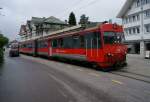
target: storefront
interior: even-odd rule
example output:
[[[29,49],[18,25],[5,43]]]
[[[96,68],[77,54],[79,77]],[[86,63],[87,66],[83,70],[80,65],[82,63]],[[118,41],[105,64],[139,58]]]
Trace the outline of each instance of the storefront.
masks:
[[[128,53],[131,54],[140,54],[140,42],[126,42],[125,44],[127,45],[128,49]]]

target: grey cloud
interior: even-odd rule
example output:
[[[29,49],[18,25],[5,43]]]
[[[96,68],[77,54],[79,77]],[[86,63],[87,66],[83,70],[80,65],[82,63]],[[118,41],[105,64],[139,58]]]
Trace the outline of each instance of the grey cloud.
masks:
[[[63,20],[68,19],[68,16],[71,11],[74,11],[79,21],[79,19],[80,15],[84,13],[91,18],[90,19],[90,20],[95,21],[100,21],[107,20],[110,18],[114,19],[116,21],[115,17],[121,8],[125,1],[126,0],[97,0],[96,3],[91,4],[93,5],[86,6],[84,6],[93,1],[95,0],[0,0],[0,7],[3,7],[3,10],[0,10],[1,13],[5,15],[6,16],[0,16],[0,31],[2,31],[7,36],[12,39],[15,39],[19,31],[20,25],[26,22],[26,20],[32,19],[31,18],[32,16],[45,17],[52,16],[52,15],[57,17]]]

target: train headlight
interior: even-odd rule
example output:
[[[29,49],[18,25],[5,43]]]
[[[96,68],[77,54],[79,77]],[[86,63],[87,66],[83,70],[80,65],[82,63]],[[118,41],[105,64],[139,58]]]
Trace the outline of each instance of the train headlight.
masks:
[[[109,53],[107,53],[107,56],[111,57],[114,56],[113,54]]]
[[[111,56],[111,53],[109,53],[106,55]]]

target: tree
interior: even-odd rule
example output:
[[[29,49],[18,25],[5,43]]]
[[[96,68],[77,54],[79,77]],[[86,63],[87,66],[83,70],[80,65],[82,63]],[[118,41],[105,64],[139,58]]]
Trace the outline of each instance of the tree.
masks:
[[[9,41],[7,37],[4,37],[1,33],[0,35],[0,48],[3,48],[8,42]]]
[[[3,48],[8,42],[9,41],[7,37],[4,37],[1,33],[0,35],[0,63],[2,61],[3,57]]]
[[[69,21],[68,19],[69,23],[68,21],[69,25],[73,26],[76,25],[76,18],[74,13],[72,11],[69,16]]]
[[[82,25],[90,23],[89,22],[89,17],[85,17],[87,16],[84,14],[80,16],[80,19],[79,24],[83,24]]]

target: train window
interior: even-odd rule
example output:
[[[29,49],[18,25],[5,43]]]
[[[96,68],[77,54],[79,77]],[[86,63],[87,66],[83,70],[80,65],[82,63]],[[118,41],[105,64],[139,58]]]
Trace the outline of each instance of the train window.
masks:
[[[52,40],[52,46],[53,48],[57,48],[58,47],[58,43],[57,39],[53,39],[55,40]]]
[[[124,37],[122,33],[112,32],[104,32],[104,43],[107,44],[121,43],[123,41]]]
[[[24,47],[27,48],[28,48],[27,44],[24,44]]]
[[[57,41],[59,42],[59,47],[62,48],[63,48],[63,42],[64,44],[63,38],[61,38]]]
[[[80,48],[80,36],[79,35],[75,35],[73,36],[73,40],[72,44],[73,48]]]
[[[19,45],[22,47],[20,48],[24,48],[24,44]]]
[[[72,48],[72,37],[65,37],[64,40],[64,44],[63,48]]]
[[[38,48],[42,47],[41,46],[41,42],[39,40],[38,42]]]
[[[100,33],[98,32],[93,32],[93,41],[92,39],[93,43],[91,44],[93,44],[92,48],[100,48],[101,42],[100,37]]]
[[[44,47],[47,48],[48,46],[48,42],[46,40],[44,43]]]
[[[85,36],[86,48],[89,48],[90,50],[91,46],[92,34],[88,32],[85,34]]]
[[[32,48],[32,43],[28,43],[30,44],[27,44],[27,48]]]
[[[42,48],[47,48],[48,46],[48,45],[47,41],[42,41]]]
[[[38,44],[38,48],[47,48],[48,46],[48,45],[47,41],[39,41]]]
[[[23,44],[23,47],[26,48],[26,44]]]
[[[100,48],[101,46],[101,42],[100,33],[98,32],[90,32],[89,34],[89,32],[85,34],[85,36],[86,48],[90,49],[93,48]]]
[[[81,35],[80,38],[80,47],[83,48],[85,47],[85,39],[83,35]]]

